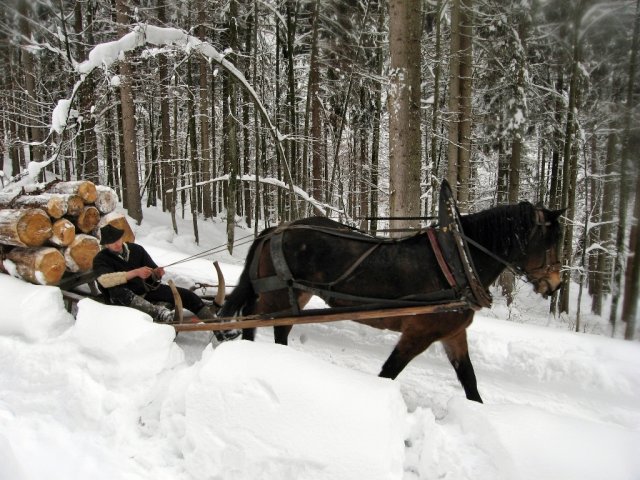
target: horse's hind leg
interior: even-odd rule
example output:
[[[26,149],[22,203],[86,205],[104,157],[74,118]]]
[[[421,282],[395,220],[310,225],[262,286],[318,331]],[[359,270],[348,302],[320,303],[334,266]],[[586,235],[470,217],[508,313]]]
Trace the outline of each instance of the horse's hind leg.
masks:
[[[473,366],[469,356],[466,330],[463,330],[452,337],[440,340],[455,371],[459,381],[464,389],[467,399],[483,403],[477,388],[477,382]]]

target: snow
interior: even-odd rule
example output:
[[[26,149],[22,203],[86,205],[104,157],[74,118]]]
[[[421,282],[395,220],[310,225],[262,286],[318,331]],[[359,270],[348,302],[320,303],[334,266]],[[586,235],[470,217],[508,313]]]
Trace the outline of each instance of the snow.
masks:
[[[524,286],[518,290],[515,304],[508,308],[497,294],[494,308],[479,312],[468,332],[471,355],[485,405],[467,401],[441,347],[436,345],[415,359],[394,382],[375,376],[397,340],[397,334],[350,322],[295,326],[288,347],[274,345],[271,329],[259,330],[256,342],[235,341],[218,345],[206,331],[175,335],[171,327],[152,323],[146,314],[122,307],[106,306],[88,299],[79,303],[75,321],[65,310],[59,288],[27,284],[8,275],[0,275],[0,409],[0,480],[73,479],[279,479],[339,479],[466,480],[591,479],[634,480],[640,478],[640,374],[640,344],[598,335],[568,331],[566,324],[547,318],[548,304]],[[200,246],[193,241],[189,219],[179,222],[180,234],[173,234],[167,214],[147,208],[142,225],[134,225],[136,238],[162,266],[211,248],[216,254],[167,267],[167,277],[184,286],[199,282],[214,283],[213,257],[220,261],[228,284],[233,285],[239,276],[248,245],[237,246],[233,255],[215,248],[226,243],[224,222],[199,222]],[[251,232],[237,229],[237,239]]]

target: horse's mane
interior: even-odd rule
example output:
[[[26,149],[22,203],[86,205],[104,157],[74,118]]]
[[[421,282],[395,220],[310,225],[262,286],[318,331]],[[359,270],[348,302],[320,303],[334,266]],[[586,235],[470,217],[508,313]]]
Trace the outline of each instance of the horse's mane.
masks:
[[[513,259],[525,252],[530,234],[535,225],[535,208],[530,202],[522,202],[518,204],[499,206],[473,214],[465,215],[460,217],[465,234],[495,253],[509,259]]]

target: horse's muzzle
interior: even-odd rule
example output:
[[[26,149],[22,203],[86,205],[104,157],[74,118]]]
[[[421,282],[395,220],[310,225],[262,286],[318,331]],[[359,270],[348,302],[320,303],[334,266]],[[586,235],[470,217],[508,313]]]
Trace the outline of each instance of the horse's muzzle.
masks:
[[[540,294],[544,299],[546,299],[560,289],[562,282],[558,274],[558,279],[548,278],[542,278],[532,282],[536,293]]]

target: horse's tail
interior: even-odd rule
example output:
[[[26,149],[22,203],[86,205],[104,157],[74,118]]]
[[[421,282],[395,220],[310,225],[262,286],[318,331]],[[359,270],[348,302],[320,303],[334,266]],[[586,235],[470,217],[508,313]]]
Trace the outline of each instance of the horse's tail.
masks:
[[[275,226],[261,232],[256,240],[252,244],[246,258],[244,267],[237,284],[231,293],[226,298],[217,315],[221,317],[227,317],[234,316],[238,314],[242,315],[252,312],[246,312],[246,307],[253,305],[257,296],[252,284],[250,277],[250,269],[259,246],[262,245],[262,237],[275,229]]]

